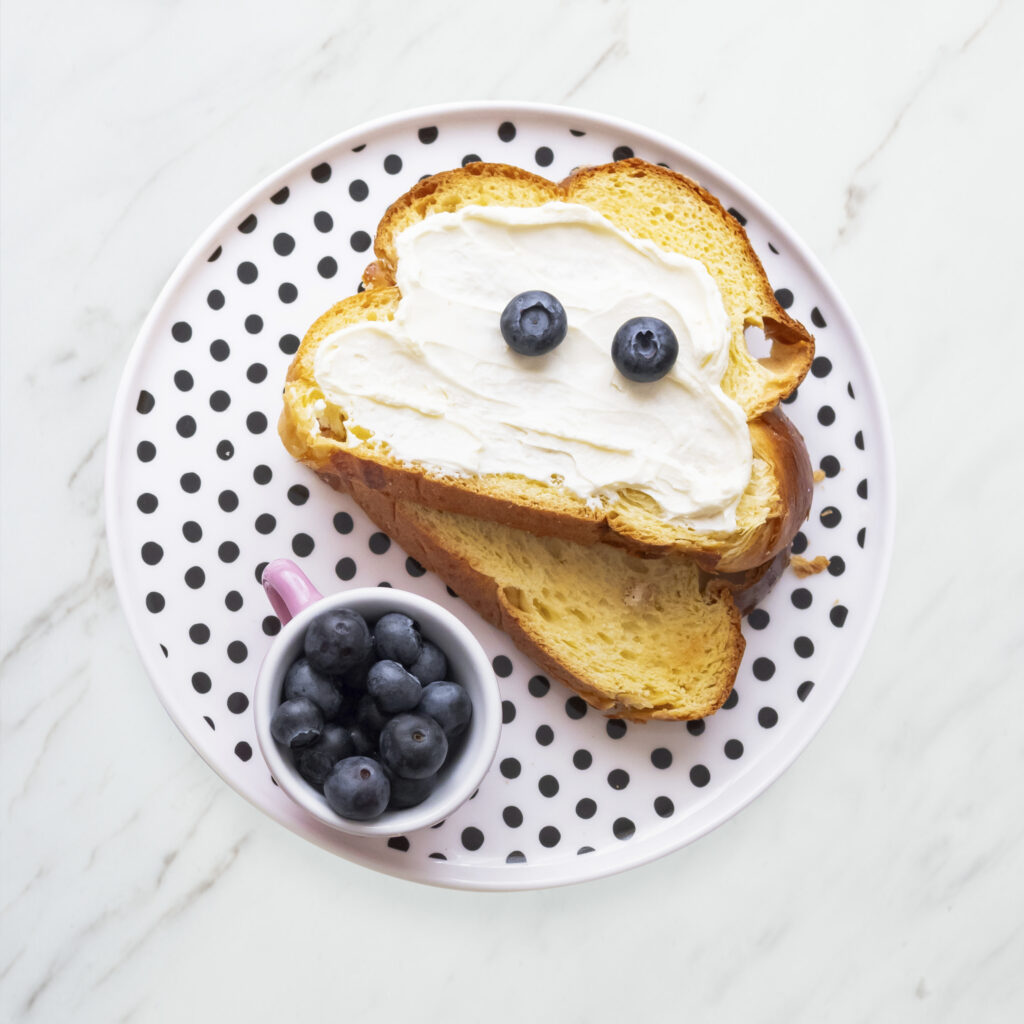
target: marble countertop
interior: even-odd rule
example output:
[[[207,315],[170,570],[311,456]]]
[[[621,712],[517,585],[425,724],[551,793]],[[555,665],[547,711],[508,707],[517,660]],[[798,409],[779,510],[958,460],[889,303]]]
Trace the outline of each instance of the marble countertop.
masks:
[[[0,873],[0,1013],[10,1021],[296,1020],[319,1013],[381,1021],[699,1019],[730,1021],[1006,1021],[1023,1016],[1024,634],[1020,594],[1024,533],[1003,526],[1024,503],[1015,438],[1024,432],[1018,321],[1024,139],[1018,129],[1024,6],[1010,2],[920,4],[874,0],[847,5],[522,0],[514,12],[480,3],[134,3],[102,0],[87,5],[7,3],[3,16],[2,569],[0,723],[4,819]],[[880,372],[894,427],[899,482],[896,554],[881,618],[847,693],[819,736],[778,782],[736,818],[686,849],[623,875],[564,889],[502,895],[438,890],[387,877],[338,859],[282,829],[227,788],[180,736],[150,688],[114,593],[102,513],[104,438],[120,371],[145,314],[185,249],[226,205],[270,171],[340,130],[411,105],[469,99],[546,100],[621,116],[674,136],[732,171],[782,213],[827,266],[857,316]]]

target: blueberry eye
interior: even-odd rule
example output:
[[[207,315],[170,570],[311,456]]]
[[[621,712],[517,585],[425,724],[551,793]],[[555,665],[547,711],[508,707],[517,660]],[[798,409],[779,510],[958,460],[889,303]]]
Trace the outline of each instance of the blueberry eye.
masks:
[[[613,362],[622,375],[636,382],[654,382],[667,374],[677,359],[679,348],[677,339],[671,328],[662,319],[651,317],[637,317],[629,319],[617,330],[613,340],[611,351]]]
[[[567,332],[567,317],[562,305],[551,293],[536,290],[519,293],[508,303],[501,315],[500,322],[501,333],[509,347],[523,355],[542,355],[552,350],[560,344]]]

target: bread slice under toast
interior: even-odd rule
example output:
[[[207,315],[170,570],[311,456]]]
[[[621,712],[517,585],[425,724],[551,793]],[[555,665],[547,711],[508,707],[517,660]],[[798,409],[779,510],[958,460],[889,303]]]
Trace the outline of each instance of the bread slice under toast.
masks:
[[[718,580],[704,581],[696,563],[682,555],[646,560],[604,543],[588,547],[402,501],[354,481],[332,481],[348,490],[373,521],[425,567],[437,573],[470,606],[504,632],[552,678],[561,681],[606,715],[634,720],[680,720],[700,718],[716,711],[729,696],[744,650],[739,614],[728,586]]]
[[[423,180],[391,206],[380,223],[375,243],[376,261],[363,276],[369,290],[339,302],[311,326],[289,371],[279,431],[288,451],[314,469],[438,509],[475,516],[517,528],[587,544],[605,541],[651,555],[686,553],[710,571],[742,571],[764,563],[787,546],[809,509],[810,467],[801,437],[785,420],[774,419],[768,412],[802,380],[813,356],[813,338],[781,309],[743,230],[714,197],[682,175],[633,159],[580,170],[559,185],[512,166],[477,163]],[[590,205],[624,231],[701,260],[718,285],[730,324],[730,352],[721,388],[747,412],[753,455],[751,479],[738,505],[735,531],[706,531],[665,520],[654,500],[641,491],[621,492],[615,501],[590,502],[556,485],[511,474],[457,476],[396,459],[374,439],[360,440],[346,428],[345,411],[326,402],[312,372],[318,344],[339,329],[359,322],[392,319],[401,296],[394,284],[396,235],[419,219],[472,204],[537,205],[557,200]],[[757,361],[748,352],[742,331],[749,326],[761,327],[772,343],[771,356]]]

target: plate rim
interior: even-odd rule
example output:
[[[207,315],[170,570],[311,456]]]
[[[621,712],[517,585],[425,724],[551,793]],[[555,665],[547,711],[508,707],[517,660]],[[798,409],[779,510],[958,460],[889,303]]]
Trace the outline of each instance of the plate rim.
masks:
[[[641,867],[686,847],[728,821],[776,783],[815,739],[851,681],[875,628],[887,588],[895,540],[896,508],[895,456],[890,417],[877,367],[854,315],[829,273],[800,235],[759,194],[708,157],[665,133],[620,117],[576,107],[530,101],[476,100],[443,103],[407,108],[360,123],[325,140],[266,175],[225,208],[198,236],[179,260],[143,320],[123,366],[109,421],[104,469],[104,531],[116,593],[135,647],[162,707],[202,760],[235,792],[274,821],[337,856],[382,873],[435,887],[480,891],[523,891],[583,883]],[[861,629],[852,643],[845,668],[832,679],[828,695],[808,709],[799,742],[769,758],[768,774],[758,772],[756,784],[750,785],[751,772],[733,781],[733,788],[743,785],[743,791],[716,814],[684,836],[651,847],[629,863],[605,865],[600,857],[573,860],[576,870],[567,872],[564,864],[535,866],[524,879],[515,868],[485,868],[473,874],[497,873],[495,878],[462,876],[454,863],[444,879],[406,868],[408,863],[366,853],[361,847],[340,851],[306,822],[285,820],[244,792],[203,755],[183,720],[168,703],[157,683],[159,662],[141,630],[140,615],[128,598],[129,575],[123,548],[116,543],[123,519],[115,486],[120,465],[121,431],[128,389],[142,359],[148,339],[182,280],[191,272],[197,257],[275,184],[290,177],[312,160],[368,135],[419,120],[504,112],[510,117],[532,115],[591,123],[606,131],[617,130],[678,153],[684,161],[717,177],[740,199],[783,230],[788,246],[828,294],[834,309],[848,327],[877,406],[880,437],[872,440],[886,485],[879,503],[880,542],[873,589],[868,593]]]

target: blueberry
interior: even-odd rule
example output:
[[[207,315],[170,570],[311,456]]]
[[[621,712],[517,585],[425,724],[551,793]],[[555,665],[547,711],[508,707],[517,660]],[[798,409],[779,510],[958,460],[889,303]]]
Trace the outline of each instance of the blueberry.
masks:
[[[447,738],[454,738],[463,732],[471,719],[473,708],[471,699],[466,691],[460,684],[448,681],[436,681],[423,688],[421,700],[416,710],[420,714],[428,715],[436,720],[441,726]]]
[[[344,693],[358,697],[361,693],[365,692],[367,675],[375,660],[373,653],[371,640],[370,649],[365,657],[359,661],[338,678]]]
[[[613,362],[622,375],[636,382],[652,382],[666,375],[674,364],[678,355],[679,347],[676,337],[672,330],[663,320],[652,317],[636,317],[628,320],[616,331],[611,349]]]
[[[436,645],[424,639],[420,656],[409,668],[409,672],[419,680],[424,686],[434,681],[444,679],[448,672],[447,660],[443,652]]]
[[[414,807],[423,802],[431,793],[436,782],[436,775],[432,775],[422,779],[406,779],[389,772],[385,768],[391,787],[390,801],[388,805],[389,809],[402,809]]]
[[[277,742],[292,748],[298,748],[310,745],[320,738],[323,727],[323,716],[319,708],[306,697],[285,701],[278,706],[271,719],[271,734]]]
[[[312,620],[306,631],[303,650],[311,665],[320,672],[336,675],[342,675],[360,663],[370,653],[371,639],[369,629],[363,617],[357,613],[346,609],[335,609],[323,613]]]
[[[376,663],[370,670],[367,680],[367,691],[381,711],[388,715],[411,710],[419,703],[422,693],[422,688],[419,681],[396,661],[384,660]]]
[[[379,816],[386,809],[390,796],[390,784],[381,765],[368,757],[354,756],[340,761],[334,767],[324,783],[324,794],[328,804],[340,816],[355,820],[368,820]]]
[[[395,774],[407,779],[422,779],[436,773],[443,763],[447,754],[448,744],[442,728],[433,718],[424,715],[404,713],[391,718],[381,732],[379,746],[382,762]]]
[[[420,656],[423,641],[413,620],[402,613],[388,613],[379,620],[374,628],[373,637],[378,659],[392,660],[400,663],[404,668],[414,663]]]
[[[358,724],[362,726],[367,735],[374,742],[390,718],[383,713],[371,695],[365,693],[360,700],[358,706],[356,719]]]
[[[320,708],[325,719],[335,719],[341,713],[343,698],[333,679],[315,670],[306,658],[300,656],[289,668],[285,676],[283,690],[284,700],[291,700],[303,697],[307,698]]]
[[[375,754],[377,750],[377,745],[375,740],[367,730],[357,722],[350,726],[348,730],[354,749],[355,754],[365,756],[369,756]]]
[[[301,776],[315,788],[322,791],[326,779],[337,762],[353,755],[357,752],[349,731],[340,725],[329,723],[324,726],[320,739],[311,745],[300,749],[295,756],[295,764]]]
[[[541,355],[551,351],[561,343],[567,333],[567,317],[563,306],[552,294],[542,291],[534,290],[521,293],[510,300],[500,317],[500,327],[502,335],[509,347],[520,354],[530,356]]]

